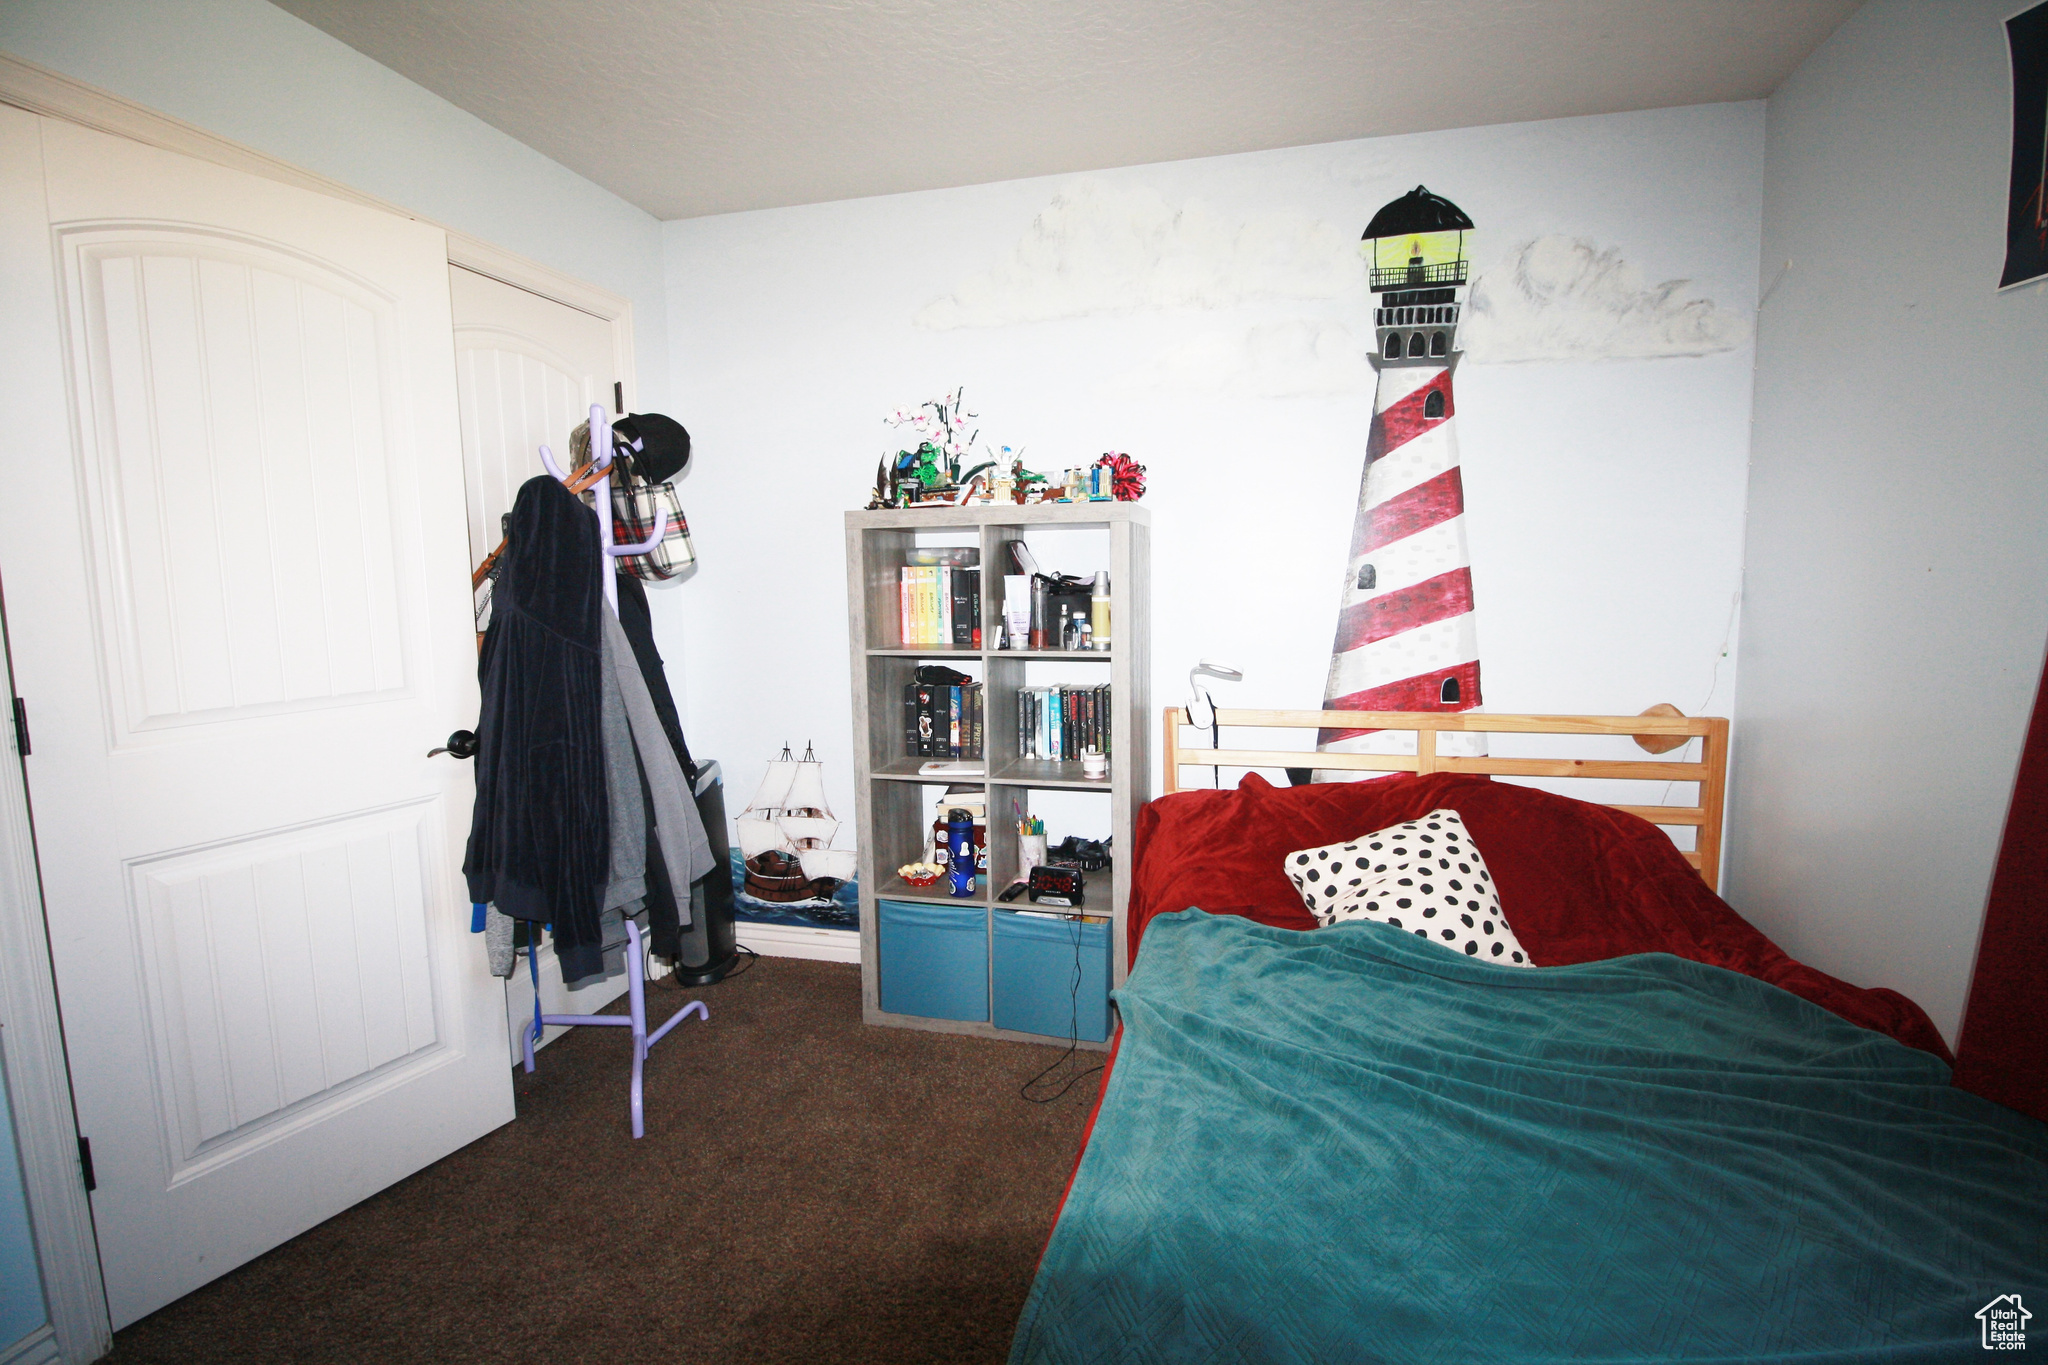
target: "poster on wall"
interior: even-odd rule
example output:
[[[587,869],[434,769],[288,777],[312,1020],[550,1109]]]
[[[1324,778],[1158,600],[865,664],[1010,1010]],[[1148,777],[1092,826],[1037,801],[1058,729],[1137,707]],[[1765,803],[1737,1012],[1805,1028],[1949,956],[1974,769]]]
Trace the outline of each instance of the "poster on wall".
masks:
[[[2013,16],[2006,24],[2012,65],[2014,115],[2007,251],[2000,289],[2022,284],[2048,275],[2048,1]]]

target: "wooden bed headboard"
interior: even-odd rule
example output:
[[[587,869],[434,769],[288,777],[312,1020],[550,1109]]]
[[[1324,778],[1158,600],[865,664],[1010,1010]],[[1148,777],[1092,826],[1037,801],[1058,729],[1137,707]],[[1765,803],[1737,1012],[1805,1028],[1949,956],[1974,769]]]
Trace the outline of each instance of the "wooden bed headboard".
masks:
[[[1725,796],[1728,719],[1674,715],[1613,716],[1216,709],[1218,727],[1405,731],[1416,734],[1416,754],[1368,754],[1185,747],[1180,732],[1188,723],[1184,709],[1169,707],[1164,712],[1164,791],[1180,791],[1179,767],[1307,768],[1369,772],[1464,773],[1481,775],[1641,780],[1698,783],[1697,806],[1612,805],[1659,826],[1696,828],[1696,849],[1682,852],[1712,890],[1717,890]],[[1701,740],[1700,757],[1694,761],[1477,757],[1439,754],[1438,734],[1472,732],[1676,738],[1681,744],[1696,736]]]

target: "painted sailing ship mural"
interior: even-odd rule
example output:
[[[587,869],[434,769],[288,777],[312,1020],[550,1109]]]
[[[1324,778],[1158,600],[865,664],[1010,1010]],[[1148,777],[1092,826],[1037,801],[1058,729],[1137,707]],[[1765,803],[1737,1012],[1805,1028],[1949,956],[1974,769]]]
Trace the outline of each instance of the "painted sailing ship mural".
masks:
[[[1458,206],[1421,186],[1381,208],[1365,230],[1361,248],[1369,261],[1369,287],[1379,297],[1375,311],[1377,381],[1372,425],[1323,704],[1324,710],[1467,711],[1481,705],[1479,658],[1452,380],[1459,356],[1458,326],[1468,280],[1472,222]],[[1325,729],[1318,734],[1320,752],[1385,752],[1395,737],[1364,729]],[[1444,753],[1484,753],[1484,735],[1443,735]],[[1315,780],[1348,780],[1356,773],[1318,769]]]
[[[794,759],[787,744],[778,758],[769,763],[760,787],[734,823],[744,862],[744,894],[773,904],[831,903],[834,892],[856,875],[857,853],[831,847],[841,823],[829,808],[823,785],[823,766],[808,744],[803,759]]]

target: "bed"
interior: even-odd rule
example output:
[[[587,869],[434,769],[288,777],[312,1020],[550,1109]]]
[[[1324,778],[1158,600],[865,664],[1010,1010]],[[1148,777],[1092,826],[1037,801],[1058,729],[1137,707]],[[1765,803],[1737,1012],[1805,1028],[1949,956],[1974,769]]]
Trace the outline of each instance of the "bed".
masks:
[[[1011,1361],[1933,1361],[1981,1351],[1986,1311],[2007,1294],[2048,1303],[2048,1127],[1950,1086],[1947,1049],[1921,1010],[1894,992],[1857,988],[1791,960],[1713,894],[1708,839],[1717,835],[1726,723],[1675,718],[1406,716],[1223,711],[1221,725],[1417,729],[1414,754],[1349,756],[1387,780],[1280,788],[1252,773],[1235,790],[1178,792],[1147,805],[1138,820],[1130,914],[1133,969],[1116,997],[1122,1021],[1086,1141],[1017,1329]],[[1289,853],[1441,810],[1457,810],[1492,869],[1505,911],[1537,969],[1499,967],[1369,921],[1316,929],[1281,866]],[[1702,753],[1636,772],[1698,786],[1694,805],[1614,808],[1492,779],[1496,774],[1612,778],[1611,761],[1449,757],[1436,740],[1452,728],[1591,735],[1685,733]],[[1226,750],[1178,759],[1252,769],[1302,761],[1294,752]],[[1701,832],[1699,867],[1645,816]]]

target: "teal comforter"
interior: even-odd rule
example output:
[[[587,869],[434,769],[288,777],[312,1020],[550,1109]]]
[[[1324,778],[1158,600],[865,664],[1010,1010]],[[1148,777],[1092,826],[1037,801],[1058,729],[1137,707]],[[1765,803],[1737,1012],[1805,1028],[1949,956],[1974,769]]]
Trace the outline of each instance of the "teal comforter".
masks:
[[[1125,1031],[1100,1113],[1017,1329],[1011,1362],[1268,1361],[1302,1362],[1943,1361],[1984,1358],[1976,1312],[1999,1295],[2019,1294],[2041,1325],[2029,1345],[2048,1345],[2048,1127],[1949,1086],[1945,1064],[1755,979],[1659,953],[1537,971],[1488,965],[1372,922],[1304,933],[1191,910],[1154,919],[1119,1003]]]

